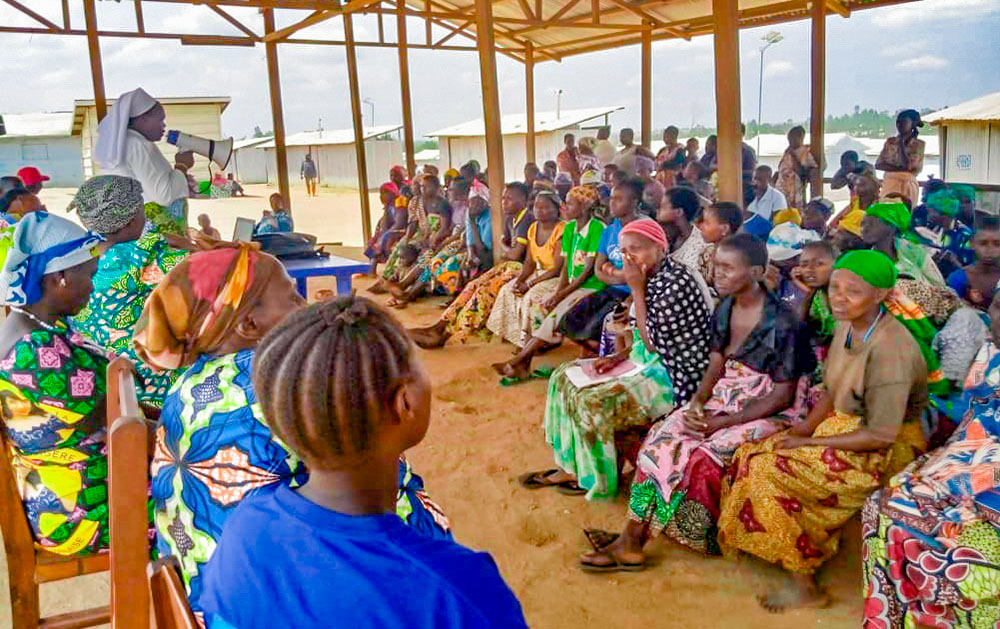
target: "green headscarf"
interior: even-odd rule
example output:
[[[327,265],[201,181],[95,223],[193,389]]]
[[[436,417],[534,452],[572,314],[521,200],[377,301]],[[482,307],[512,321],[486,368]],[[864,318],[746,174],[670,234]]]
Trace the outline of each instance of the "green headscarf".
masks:
[[[941,189],[929,195],[926,200],[927,207],[945,216],[952,217],[957,216],[959,205],[959,201],[951,190]]]
[[[872,250],[855,250],[844,254],[836,262],[833,267],[834,270],[842,269],[850,271],[858,275],[869,284],[875,288],[890,289],[895,286],[898,275],[895,263],[888,256],[881,252]]]
[[[954,196],[960,201],[967,200],[974,202],[976,198],[975,193],[975,188],[972,186],[964,184],[949,184],[949,188]]]
[[[866,214],[880,219],[896,227],[900,234],[905,234],[909,229],[911,217],[911,213],[904,203],[892,201],[881,201],[868,207],[866,211]]]

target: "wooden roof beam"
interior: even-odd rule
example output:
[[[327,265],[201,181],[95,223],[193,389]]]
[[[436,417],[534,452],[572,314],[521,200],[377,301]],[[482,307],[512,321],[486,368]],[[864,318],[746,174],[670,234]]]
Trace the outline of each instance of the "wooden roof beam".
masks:
[[[307,27],[312,26],[340,15],[346,15],[357,11],[370,5],[380,3],[382,0],[352,0],[339,10],[315,11],[308,17],[296,23],[268,34],[262,39],[266,42],[279,41]]]
[[[502,39],[510,42],[514,44],[523,51],[526,45],[526,40],[519,39],[511,33],[510,29],[495,24],[493,36],[497,39]],[[432,6],[437,6],[449,10],[461,10],[460,8],[449,5],[442,0],[428,0],[428,4]],[[550,60],[557,61],[561,60],[558,54],[550,53],[542,53]],[[506,55],[513,58],[523,62],[523,58],[516,55]],[[497,50],[504,54],[504,48],[498,46]],[[490,4],[491,6],[497,2],[503,0],[492,0]],[[475,40],[478,41],[478,32]],[[467,17],[473,17],[472,14]]]
[[[663,28],[675,36],[686,40],[690,40],[690,35],[678,29],[667,26],[663,21],[646,11],[630,4],[625,0],[609,0],[615,5],[651,24],[654,28]]]
[[[22,4],[16,0],[3,0],[10,6],[24,14],[30,17],[37,22],[47,27],[50,32],[59,32],[63,29],[48,19]]]
[[[454,37],[459,34],[465,32],[467,28],[473,24],[476,20],[468,20],[456,28],[432,45],[435,47],[441,46]]]
[[[528,4],[527,0],[518,0],[518,2],[526,19],[533,20],[539,19],[535,14],[532,9]]]
[[[206,6],[229,23],[249,37],[255,40],[260,40],[260,37],[256,33],[223,9],[218,6],[214,3],[208,2]],[[138,9],[140,0],[136,0],[137,7]]]
[[[826,8],[830,11],[836,13],[844,18],[850,17],[851,10],[845,6],[841,0],[826,0]]]

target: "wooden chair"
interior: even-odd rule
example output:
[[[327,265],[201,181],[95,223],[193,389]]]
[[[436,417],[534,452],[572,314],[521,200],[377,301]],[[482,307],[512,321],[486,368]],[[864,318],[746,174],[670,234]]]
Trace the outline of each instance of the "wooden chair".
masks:
[[[107,372],[107,396],[109,492],[110,556],[111,584],[111,622],[113,629],[148,629],[150,625],[150,609],[149,592],[146,582],[146,566],[149,560],[148,520],[149,450],[148,427],[137,400],[133,366],[127,358],[119,357],[109,364]]]
[[[5,431],[0,428],[0,522],[7,562],[13,629],[74,629],[105,624],[110,621],[110,609],[108,605],[41,618],[39,604],[39,585],[109,570],[109,555],[105,553],[87,557],[70,557],[54,554],[36,546],[23,506],[11,463]]]
[[[151,563],[147,566],[147,573],[154,617],[157,629],[198,629],[199,625],[187,601],[185,588],[179,574],[179,567],[175,557],[167,557]]]

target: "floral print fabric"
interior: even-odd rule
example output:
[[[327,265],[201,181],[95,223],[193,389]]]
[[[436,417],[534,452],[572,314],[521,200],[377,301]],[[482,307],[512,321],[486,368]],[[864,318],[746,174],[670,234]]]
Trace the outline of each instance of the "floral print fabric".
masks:
[[[1000,408],[1000,352],[991,341],[982,348],[969,372],[961,404],[966,410],[962,424],[945,446],[918,459],[891,480],[888,487],[870,497],[863,510],[864,628],[869,629],[893,629],[915,626],[950,628],[995,627],[1000,621],[1000,488],[995,478],[1000,466],[1000,426],[997,413]]]
[[[24,336],[0,363],[0,400],[13,470],[32,531],[39,546],[55,554],[84,556],[106,550],[109,544],[107,498],[107,462],[105,456],[104,399],[107,362],[105,358],[85,348],[83,338],[63,328],[55,330],[36,330]]]

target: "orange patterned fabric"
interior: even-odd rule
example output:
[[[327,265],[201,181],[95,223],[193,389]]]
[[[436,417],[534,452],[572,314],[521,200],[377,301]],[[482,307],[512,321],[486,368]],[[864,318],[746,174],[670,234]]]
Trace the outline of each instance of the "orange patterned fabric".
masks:
[[[719,541],[724,554],[731,555],[742,551],[779,565],[790,572],[813,573],[838,551],[841,527],[860,510],[868,496],[893,474],[905,467],[925,446],[920,426],[904,423],[893,446],[885,450],[868,452],[855,452],[820,446],[806,446],[778,451],[775,445],[784,432],[757,443],[748,443],[737,450],[722,489],[722,508],[719,523]],[[861,423],[861,416],[835,412],[815,428],[813,436],[818,437],[846,434],[857,430]]]

